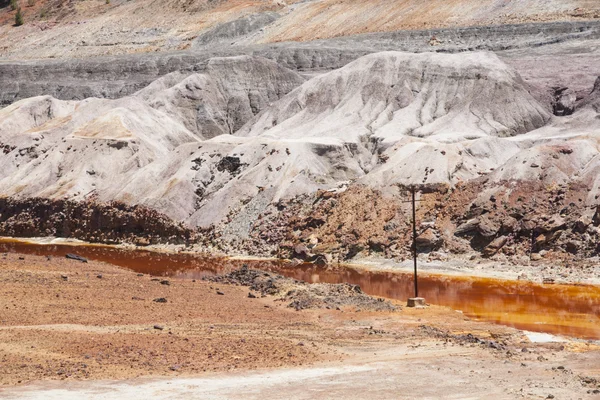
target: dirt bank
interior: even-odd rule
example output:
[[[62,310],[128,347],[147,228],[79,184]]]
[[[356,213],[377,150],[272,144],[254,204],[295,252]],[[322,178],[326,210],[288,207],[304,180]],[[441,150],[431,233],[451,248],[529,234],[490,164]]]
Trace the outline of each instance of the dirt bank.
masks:
[[[6,236],[34,237],[47,236],[74,238],[91,242],[112,244],[117,243],[130,243],[138,245],[144,245],[164,243],[182,244],[189,243],[192,231],[155,210],[140,206],[132,206],[117,202],[101,203],[93,201],[84,201],[54,200],[39,198],[17,199],[0,197],[0,234]]]

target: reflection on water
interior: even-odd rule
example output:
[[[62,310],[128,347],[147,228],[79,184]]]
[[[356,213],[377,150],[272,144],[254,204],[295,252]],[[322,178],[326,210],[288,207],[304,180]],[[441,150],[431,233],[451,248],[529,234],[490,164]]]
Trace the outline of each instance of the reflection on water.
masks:
[[[447,306],[460,310],[471,317],[528,330],[591,339],[600,339],[600,286],[542,285],[518,281],[506,281],[484,278],[429,275],[419,277],[420,295],[426,298],[428,303]],[[318,267],[311,265],[294,266],[278,261],[243,261],[185,254],[166,254],[136,250],[128,250],[97,246],[40,245],[0,239],[0,252],[14,252],[39,255],[63,256],[68,253],[75,253],[91,259],[110,263],[139,272],[156,275],[195,279],[238,268],[245,264],[253,268],[275,271],[284,275],[309,282],[337,283],[346,282],[359,285],[368,294],[401,300],[405,300],[412,295],[413,285],[411,274],[367,271],[343,267]]]
[[[419,276],[419,294],[427,299],[428,303],[448,306],[461,311],[470,317],[532,331],[543,332],[590,339],[600,339],[600,287],[584,285],[580,286],[566,285],[541,285],[520,281],[508,281],[476,277],[461,277],[437,275]],[[304,281],[333,283],[348,282],[360,285],[366,293],[379,296],[404,300],[412,295],[414,289],[412,275],[389,272],[377,272],[343,268],[324,269],[312,266],[303,266],[292,268],[283,268],[284,274]]]

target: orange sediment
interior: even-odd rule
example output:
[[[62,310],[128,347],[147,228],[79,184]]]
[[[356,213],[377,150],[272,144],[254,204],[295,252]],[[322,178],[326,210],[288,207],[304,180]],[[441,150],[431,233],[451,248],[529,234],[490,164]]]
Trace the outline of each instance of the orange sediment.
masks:
[[[543,285],[525,281],[513,281],[479,277],[435,275],[420,275],[419,280],[420,294],[428,303],[450,307],[463,313],[469,317],[526,330],[590,339],[600,339],[600,287],[589,285]],[[347,267],[324,268],[311,265],[291,266],[283,262],[275,261],[253,260],[248,261],[202,256],[186,253],[163,253],[148,251],[122,249],[108,246],[44,245],[0,238],[0,252],[14,252],[26,254],[63,257],[66,253],[74,253],[94,260],[106,262],[143,273],[194,279],[236,269],[247,263],[251,268],[275,271],[289,277],[313,283],[340,283],[345,282],[359,285],[365,293],[388,298],[404,300],[413,295],[413,279],[411,274],[404,273],[360,270]]]

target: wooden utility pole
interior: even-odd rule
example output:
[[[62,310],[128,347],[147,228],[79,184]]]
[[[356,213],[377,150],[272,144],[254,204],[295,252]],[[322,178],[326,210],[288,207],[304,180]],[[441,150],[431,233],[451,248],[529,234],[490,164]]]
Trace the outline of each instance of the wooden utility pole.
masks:
[[[425,299],[419,297],[418,282],[418,262],[417,239],[416,216],[416,202],[417,204],[416,195],[416,186],[411,186],[410,189],[411,193],[412,211],[412,248],[414,268],[414,297],[409,298],[407,304],[408,307],[425,307]]]
[[[416,242],[417,238],[416,221],[416,209],[415,188],[413,187],[411,188],[412,200],[412,214],[413,236],[412,244],[414,267],[414,290],[415,294],[414,297],[417,298],[419,297],[418,292],[418,285],[417,262],[417,246]]]

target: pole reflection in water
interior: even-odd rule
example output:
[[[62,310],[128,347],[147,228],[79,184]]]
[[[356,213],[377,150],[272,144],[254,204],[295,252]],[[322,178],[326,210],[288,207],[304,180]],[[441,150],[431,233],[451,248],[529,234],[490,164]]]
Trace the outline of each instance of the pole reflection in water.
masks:
[[[419,275],[419,293],[431,304],[447,306],[464,312],[467,316],[531,331],[544,332],[588,339],[600,339],[600,286],[542,285],[520,281],[507,281],[476,277],[467,277],[432,275]],[[245,261],[185,254],[169,254],[101,246],[41,245],[4,239],[0,239],[0,252],[13,252],[38,255],[63,257],[68,253],[75,253],[92,260],[103,261],[146,274],[193,279],[233,270],[247,264],[252,268],[268,270],[297,279],[313,283],[339,283],[346,282],[359,285],[368,294],[404,301],[413,295],[413,279],[411,273],[378,272],[342,267],[317,267],[313,265],[294,266],[278,261]]]

